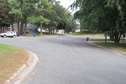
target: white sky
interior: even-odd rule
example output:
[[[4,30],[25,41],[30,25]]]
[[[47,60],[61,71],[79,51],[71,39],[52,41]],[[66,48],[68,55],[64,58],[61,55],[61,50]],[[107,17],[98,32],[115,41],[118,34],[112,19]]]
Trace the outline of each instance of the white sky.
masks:
[[[76,0],[56,0],[62,2],[60,3],[63,7],[68,8],[73,2],[74,1]],[[72,11],[69,7],[69,11],[73,13],[77,10]]]
[[[62,2],[60,3],[63,7],[68,8],[73,2],[73,0],[56,0]]]
[[[76,0],[56,0],[62,2],[60,3],[63,7],[68,8],[73,2],[74,1]],[[73,11],[70,9],[69,8],[70,13],[71,11],[73,15],[78,9],[77,9]],[[78,20],[77,23],[79,24]]]

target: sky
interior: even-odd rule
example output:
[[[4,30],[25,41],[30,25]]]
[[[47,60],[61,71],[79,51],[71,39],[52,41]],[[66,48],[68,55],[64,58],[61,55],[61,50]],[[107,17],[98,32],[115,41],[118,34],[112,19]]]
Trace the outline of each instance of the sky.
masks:
[[[61,2],[60,4],[64,7],[67,8],[72,4],[74,0],[57,0]]]
[[[63,7],[67,8],[76,0],[56,0],[62,2],[60,3]],[[71,12],[72,12],[73,15],[76,11],[75,9],[74,11],[69,8],[68,10]]]
[[[74,1],[76,0],[56,0],[62,2],[60,3],[63,7],[68,8],[73,2]],[[74,10],[69,9],[70,13],[71,11],[73,15],[78,9],[73,11]],[[79,24],[78,20],[77,23]]]

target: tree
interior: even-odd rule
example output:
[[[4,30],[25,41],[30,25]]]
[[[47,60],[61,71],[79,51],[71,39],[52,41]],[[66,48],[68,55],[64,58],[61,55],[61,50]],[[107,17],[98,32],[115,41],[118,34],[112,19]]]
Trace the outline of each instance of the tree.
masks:
[[[47,18],[50,20],[49,24],[47,26],[49,29],[49,33],[52,34],[52,30],[55,30],[58,24],[58,21],[60,21],[59,15],[58,17],[57,14],[53,9],[53,12],[51,13],[46,13],[45,16]]]
[[[36,11],[36,4],[41,0],[20,0],[20,7],[23,17],[21,20],[21,27],[22,25],[21,30],[20,32],[24,32],[22,31],[23,29],[23,24],[25,24],[24,33],[26,36],[26,31],[27,21],[28,17],[35,15],[34,14],[35,9]]]
[[[59,4],[59,1],[53,0],[0,0],[0,2],[6,4],[8,9],[9,9],[8,13],[11,17],[10,21],[12,25],[12,29],[14,23],[18,23],[18,33],[19,31],[21,35],[23,31],[25,35],[26,33],[26,26],[28,22],[36,24],[40,24],[37,26],[40,26],[41,29],[42,30],[43,26],[48,27],[49,27],[50,31],[59,28],[57,29],[62,29],[60,28],[67,30],[74,27],[73,24],[75,24],[73,20],[73,18],[70,12],[69,12]],[[25,23],[25,28],[23,28],[23,26]],[[19,25],[19,21],[20,23],[20,28]],[[41,34],[42,34],[42,32],[41,30]]]
[[[108,0],[107,3],[106,7],[110,8],[109,9],[113,10],[109,12],[112,14],[112,12],[113,11],[113,13],[115,13],[113,16],[113,20],[112,18],[113,22],[113,25],[109,27],[112,27],[110,29],[112,30],[110,32],[114,39],[115,44],[118,45],[119,45],[119,43],[121,35],[125,34],[126,32],[126,19],[125,21],[126,15],[126,11],[125,13],[126,9],[126,4],[125,6],[126,1],[124,0],[119,1],[121,0],[114,0],[110,1]]]
[[[8,14],[9,10],[6,4],[2,3],[0,3],[0,26],[3,27],[8,27],[10,25],[11,19],[10,21],[11,16]]]
[[[61,16],[60,18],[56,10],[57,7],[58,9],[59,5],[56,1],[54,1],[50,0],[49,2],[52,4],[52,12],[50,13],[46,12],[44,16],[46,18],[50,20],[50,23],[47,25],[45,26],[48,27],[50,35],[51,33],[52,35],[52,31],[55,30],[58,25],[61,21]]]
[[[76,24],[74,20],[73,22],[73,17],[69,11],[62,6],[60,5],[58,1],[54,1],[56,2],[52,4],[53,6],[53,12],[50,14],[46,14],[46,16],[49,20],[50,18],[49,30],[51,31],[55,29],[57,30],[58,29],[63,29],[67,31],[70,29],[77,27],[75,26]],[[74,26],[72,25],[75,24]]]
[[[28,17],[27,21],[31,23],[40,23],[41,28],[41,32],[42,32],[42,27],[41,23],[49,24],[49,21],[51,21],[47,19],[42,16],[36,16],[38,17],[32,16],[30,17]],[[41,34],[42,34],[43,33],[41,33]]]
[[[115,45],[119,45],[120,38],[123,33],[125,33],[126,22],[124,18],[125,18],[126,12],[125,14],[126,8],[126,4],[125,6],[126,1],[124,0],[101,0],[103,1],[99,0],[76,0],[76,2],[74,2],[71,6],[72,8],[76,8],[78,7],[81,9],[75,13],[75,18],[80,20],[81,26],[81,28],[85,28],[84,27],[89,30],[98,31],[105,32],[103,33],[108,33],[114,37],[114,41]]]
[[[35,14],[32,15],[34,16],[28,17],[28,22],[37,23],[41,24],[40,25],[41,31],[41,36],[42,34],[42,25],[44,24],[48,24],[50,20],[49,20],[44,17],[45,13],[51,13],[52,11],[52,5],[46,0],[41,0],[35,4],[38,4],[36,5],[36,9],[34,10]]]
[[[11,21],[12,27],[12,31],[13,29],[13,23],[16,22],[18,23],[18,33],[19,31],[19,23],[22,18],[23,18],[22,14],[20,10],[15,9],[15,10],[10,11],[9,14],[14,18],[11,19],[12,23]]]

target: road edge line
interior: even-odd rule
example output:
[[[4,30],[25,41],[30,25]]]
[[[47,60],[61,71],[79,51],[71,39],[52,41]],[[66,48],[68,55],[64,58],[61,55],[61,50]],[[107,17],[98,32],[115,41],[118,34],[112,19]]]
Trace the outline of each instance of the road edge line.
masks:
[[[89,43],[100,48],[107,50],[119,55],[126,57],[126,54],[124,54],[118,51],[107,48],[103,46],[98,45],[89,41],[87,42]]]
[[[30,57],[26,64],[25,64],[15,73],[14,73],[12,77],[9,77],[11,78],[4,83],[6,84],[20,84],[24,79],[25,78],[30,74],[31,74],[39,60],[38,56],[34,53],[30,51],[27,50],[25,50],[29,52],[30,56]]]

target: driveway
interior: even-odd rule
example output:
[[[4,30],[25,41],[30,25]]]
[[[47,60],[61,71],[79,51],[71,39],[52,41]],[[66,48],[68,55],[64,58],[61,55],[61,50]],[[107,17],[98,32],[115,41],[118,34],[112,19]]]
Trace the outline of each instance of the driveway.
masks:
[[[0,43],[5,44],[6,44],[18,47],[31,51],[35,53],[39,56],[40,59],[34,71],[34,74],[30,76],[23,81],[22,80],[22,84],[126,84],[126,57],[118,54],[116,54],[111,51],[94,46],[87,42],[86,41],[84,37],[80,37],[66,36],[62,35],[64,36],[53,37],[35,38],[21,38],[23,37],[15,38],[0,38]]]

